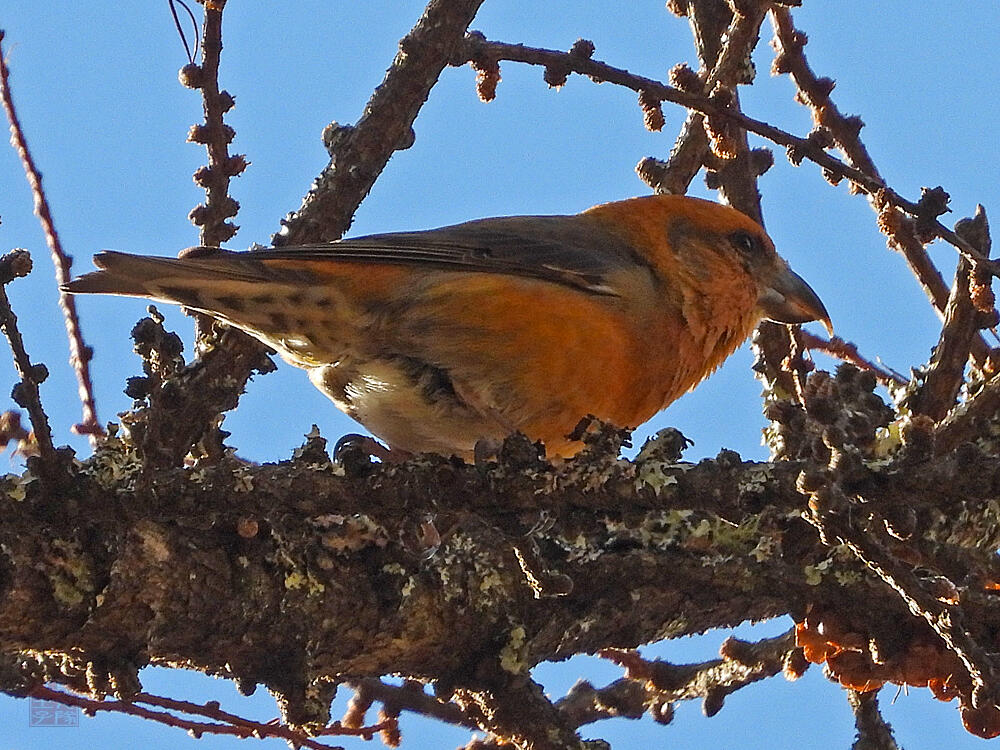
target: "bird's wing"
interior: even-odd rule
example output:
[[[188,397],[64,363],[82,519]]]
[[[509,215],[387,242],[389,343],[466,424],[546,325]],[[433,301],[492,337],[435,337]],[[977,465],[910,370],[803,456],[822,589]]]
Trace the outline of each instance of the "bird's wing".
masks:
[[[645,263],[636,256],[624,240],[608,232],[586,216],[521,216],[479,220],[432,230],[373,235],[320,244],[254,250],[246,257],[261,261],[331,261],[418,266],[443,270],[483,272],[526,276],[571,286],[596,294],[617,295],[611,279],[615,271],[632,269]]]

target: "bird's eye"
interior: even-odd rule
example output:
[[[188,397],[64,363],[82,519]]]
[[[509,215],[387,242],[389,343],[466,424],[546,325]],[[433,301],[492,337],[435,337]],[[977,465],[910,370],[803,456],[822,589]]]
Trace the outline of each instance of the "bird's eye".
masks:
[[[746,255],[753,255],[758,253],[761,248],[761,244],[756,236],[748,232],[742,231],[738,231],[730,235],[730,240],[735,249]]]

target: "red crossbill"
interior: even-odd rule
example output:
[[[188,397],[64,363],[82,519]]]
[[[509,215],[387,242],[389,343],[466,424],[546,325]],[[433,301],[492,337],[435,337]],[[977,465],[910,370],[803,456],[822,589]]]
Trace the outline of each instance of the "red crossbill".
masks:
[[[637,427],[704,379],[744,341],[761,318],[792,324],[818,320],[830,328],[829,317],[817,294],[775,252],[772,241],[757,223],[730,207],[691,197],[660,195],[602,204],[575,215],[489,218],[431,230],[375,235],[313,245],[235,252],[199,246],[174,259],[105,252],[94,257],[99,269],[66,285],[67,292],[119,294],[182,304],[242,329],[274,349],[289,363],[307,370],[314,385],[394,450],[471,456],[478,441],[496,442],[517,430],[546,444],[549,455],[570,456],[583,446],[567,437],[582,416],[591,414],[619,426]]]

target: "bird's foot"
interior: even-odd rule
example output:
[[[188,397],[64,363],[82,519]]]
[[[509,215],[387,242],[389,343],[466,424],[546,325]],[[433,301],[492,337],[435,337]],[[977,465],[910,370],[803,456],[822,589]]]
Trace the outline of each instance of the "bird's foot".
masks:
[[[399,449],[392,449],[382,444],[372,437],[354,433],[343,435],[336,443],[333,450],[334,460],[339,460],[346,451],[356,451],[365,455],[373,457],[384,463],[399,464],[410,458],[413,454]]]

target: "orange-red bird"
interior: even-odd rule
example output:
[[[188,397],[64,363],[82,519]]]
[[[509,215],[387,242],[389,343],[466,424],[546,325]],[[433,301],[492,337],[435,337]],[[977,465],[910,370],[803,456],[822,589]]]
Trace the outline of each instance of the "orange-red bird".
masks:
[[[709,375],[740,345],[762,317],[788,324],[819,320],[830,329],[829,316],[817,295],[775,252],[772,241],[757,223],[730,207],[691,197],[660,195],[602,204],[576,215],[489,218],[431,230],[375,235],[321,244],[236,253],[216,248],[192,248],[176,259],[103,252],[94,257],[99,269],[66,285],[65,291],[134,296],[181,304],[241,328],[278,351],[287,362],[307,370],[314,385],[393,449],[471,456],[478,441],[496,442],[516,430],[546,444],[549,455],[572,456],[582,445],[566,437],[587,413],[621,426],[637,427]]]

